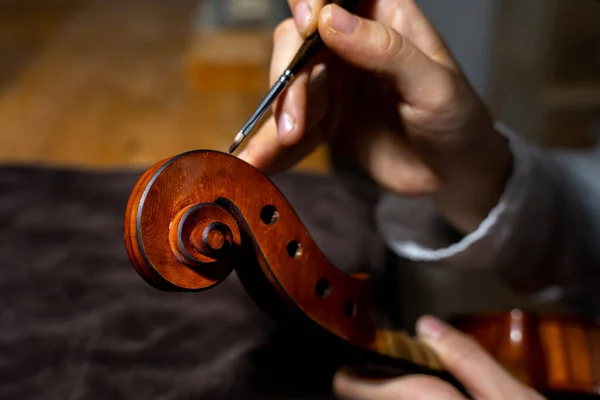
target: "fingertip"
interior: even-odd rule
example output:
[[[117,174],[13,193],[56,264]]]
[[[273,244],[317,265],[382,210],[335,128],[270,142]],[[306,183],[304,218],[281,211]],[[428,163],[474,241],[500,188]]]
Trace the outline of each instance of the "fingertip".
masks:
[[[321,10],[317,17],[318,27],[320,30],[325,31],[331,26],[332,14],[331,10],[334,5],[332,4],[326,4]]]
[[[384,62],[388,56],[397,46],[398,38],[393,36],[390,29],[380,22],[363,18],[354,14],[335,4],[329,4],[324,7],[319,16],[319,23],[318,28],[325,45],[337,55],[349,63],[362,69],[371,69],[378,68]],[[397,32],[393,31],[395,36],[400,36]]]
[[[364,63],[363,59],[364,54],[363,45],[364,38],[360,31],[363,30],[362,26],[362,19],[352,14],[336,4],[327,4],[321,11],[318,17],[318,31],[326,47],[336,56],[351,64],[360,68]]]
[[[239,159],[248,163],[249,163],[248,156],[248,149],[246,148],[240,152],[237,157]]]
[[[326,4],[322,9],[319,14],[317,18],[317,28],[322,39],[328,46],[330,45],[331,37],[335,35],[335,31],[332,27],[332,10],[335,4]]]
[[[306,37],[310,34],[311,26],[313,30],[316,25],[314,16],[314,12],[308,1],[300,1],[295,7],[293,11],[293,15],[296,26],[301,35]]]
[[[349,35],[357,31],[361,20],[360,18],[336,4],[328,4],[323,7],[318,17],[318,27],[322,35],[328,36],[340,34],[343,35]]]
[[[432,340],[439,340],[440,337],[451,329],[446,323],[439,319],[431,315],[424,315],[418,319],[416,326],[416,330],[419,336]]]
[[[260,155],[261,157],[260,150],[257,155],[256,153],[251,151],[252,143],[248,143],[248,144],[237,156],[237,158],[244,162],[245,162],[260,170],[264,169],[264,165],[260,165],[259,160],[260,162]],[[258,159],[257,158],[258,155]]]
[[[318,26],[317,17],[325,4],[325,0],[302,0],[297,2],[293,5],[292,14],[297,29],[303,37],[308,37],[316,31]]]

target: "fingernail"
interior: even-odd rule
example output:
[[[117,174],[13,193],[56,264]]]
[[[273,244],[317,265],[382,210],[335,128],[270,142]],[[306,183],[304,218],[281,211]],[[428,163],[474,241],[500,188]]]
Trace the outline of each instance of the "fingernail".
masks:
[[[280,139],[284,139],[288,135],[291,133],[295,126],[295,121],[288,112],[283,112],[280,117],[278,124],[278,134]]]
[[[358,19],[353,15],[349,12],[342,8],[338,6],[329,6],[329,12],[331,13],[330,18],[331,28],[336,32],[345,34],[349,34],[353,33],[356,29],[358,25]]]
[[[448,329],[448,325],[443,322],[439,319],[432,316],[426,316],[421,318],[418,322],[417,326],[417,330],[418,334],[430,339],[437,340],[441,337],[444,332]]]
[[[304,31],[306,28],[313,15],[312,9],[307,1],[300,1],[295,8],[294,13],[294,17],[297,28],[301,31]]]

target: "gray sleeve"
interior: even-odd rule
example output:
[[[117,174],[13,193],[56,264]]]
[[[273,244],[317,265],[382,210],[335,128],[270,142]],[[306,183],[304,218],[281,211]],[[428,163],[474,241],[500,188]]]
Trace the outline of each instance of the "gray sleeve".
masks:
[[[428,199],[407,199],[387,192],[381,199],[376,210],[377,225],[388,244],[399,256],[415,262],[434,262],[447,268],[460,269],[485,269],[497,271],[512,289],[526,295],[564,301],[586,311],[600,313],[600,150],[576,154],[548,152],[522,141],[499,124],[498,129],[509,137],[515,158],[514,172],[498,204],[474,232],[463,237],[457,237],[438,215]]]

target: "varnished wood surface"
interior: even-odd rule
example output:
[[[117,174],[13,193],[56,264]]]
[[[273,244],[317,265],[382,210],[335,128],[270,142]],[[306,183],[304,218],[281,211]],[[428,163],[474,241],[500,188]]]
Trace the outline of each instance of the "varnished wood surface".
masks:
[[[392,331],[378,327],[370,317],[371,288],[368,275],[346,275],[334,267],[322,253],[291,206],[271,181],[262,173],[234,156],[215,151],[196,151],[175,156],[157,163],[144,174],[132,190],[124,221],[124,240],[131,262],[142,278],[157,289],[195,291],[210,289],[226,278],[235,269],[250,295],[275,320],[302,326],[304,319],[351,346],[387,359],[407,362],[421,373],[444,374],[444,366],[430,348],[400,331]],[[600,365],[598,361],[600,346],[600,326],[582,317],[531,314],[518,309],[503,313],[457,316],[451,323],[471,335],[516,378],[544,393],[600,394]]]
[[[264,174],[233,156],[215,151],[195,151],[176,156],[159,162],[145,173],[132,190],[124,221],[124,240],[131,262],[142,278],[157,289],[195,291],[210,289],[223,280],[235,269],[254,300],[276,320],[306,320],[323,330],[357,348],[406,362],[425,371],[443,373],[443,366],[430,348],[412,339],[406,333],[378,329],[370,317],[371,282],[364,276],[350,276],[335,268],[324,256],[287,200]],[[208,235],[216,224],[221,224],[219,235],[229,237],[227,250],[218,254],[209,250]]]
[[[236,45],[230,48],[237,57],[233,60],[223,44],[232,33],[205,33],[194,28],[194,13],[198,10],[199,0],[127,0],[5,0],[0,3],[0,156],[0,162],[44,163],[101,168],[133,168],[146,167],[168,156],[199,148],[225,150],[266,90],[271,32],[253,31],[244,52],[235,53]],[[301,169],[317,171],[328,170],[325,149],[321,149],[301,165]],[[198,71],[204,82],[210,82],[211,86],[199,85]],[[208,56],[198,57],[199,52]]]
[[[527,384],[545,392],[558,392],[596,394],[600,396],[600,325],[586,318],[566,315],[536,315],[516,309],[511,312],[457,317],[453,322],[457,327],[471,335],[505,367],[515,376]]]

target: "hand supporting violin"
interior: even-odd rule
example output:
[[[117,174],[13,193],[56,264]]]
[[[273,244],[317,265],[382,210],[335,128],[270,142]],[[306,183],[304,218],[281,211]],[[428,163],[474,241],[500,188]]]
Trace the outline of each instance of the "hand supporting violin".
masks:
[[[417,331],[421,340],[428,344],[438,354],[448,370],[459,380],[474,399],[508,399],[539,400],[544,399],[539,393],[517,380],[504,369],[470,337],[432,317],[427,316],[420,319],[417,324]],[[355,375],[349,371],[341,370],[334,379],[334,389],[339,397],[349,400],[402,400],[421,399],[462,400],[466,398],[449,384],[436,378],[420,375],[412,375],[391,379],[366,379]]]
[[[282,23],[275,32],[271,72],[271,81],[277,79],[302,43],[302,39],[317,29],[330,52],[325,54],[312,69],[300,74],[275,105],[274,114],[249,142],[240,157],[264,171],[282,170],[292,166],[322,142],[328,142],[334,150],[361,166],[382,186],[400,194],[432,196],[441,215],[463,233],[473,232],[497,202],[511,173],[512,157],[507,140],[495,131],[492,118],[482,101],[478,98],[440,37],[412,0],[365,1],[354,15],[335,5],[323,6],[324,1],[314,0],[309,1],[289,0],[296,22],[291,19]]]

